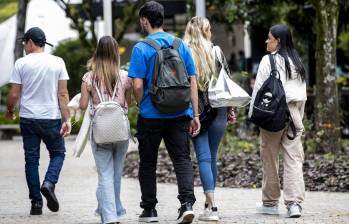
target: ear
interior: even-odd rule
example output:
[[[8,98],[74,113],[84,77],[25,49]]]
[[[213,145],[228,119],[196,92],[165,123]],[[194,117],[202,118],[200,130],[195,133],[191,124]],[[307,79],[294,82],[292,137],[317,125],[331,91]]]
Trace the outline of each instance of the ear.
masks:
[[[150,24],[148,19],[146,18],[144,18],[144,25],[147,27],[149,27]]]
[[[140,18],[142,24],[145,25],[147,25],[149,22],[147,18],[143,17]]]
[[[29,47],[31,48],[33,45],[34,43],[30,38],[27,42]]]

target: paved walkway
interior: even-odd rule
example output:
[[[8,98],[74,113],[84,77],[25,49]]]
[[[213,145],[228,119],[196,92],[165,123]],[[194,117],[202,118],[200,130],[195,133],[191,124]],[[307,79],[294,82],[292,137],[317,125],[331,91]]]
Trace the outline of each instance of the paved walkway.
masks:
[[[94,167],[94,163],[89,146],[80,159],[72,158],[70,149],[73,143],[72,139],[67,141],[68,151],[60,181],[56,188],[56,193],[60,203],[60,212],[52,213],[45,206],[42,216],[32,217],[28,215],[30,207],[24,173],[24,160],[21,139],[10,141],[0,141],[0,223],[8,224],[15,223],[38,224],[50,223],[59,224],[95,224],[99,223],[99,218],[92,214],[96,206],[95,189],[97,176]],[[283,205],[280,216],[257,215],[254,210],[255,202],[259,200],[261,193],[259,189],[240,189],[218,188],[216,198],[222,219],[219,223],[317,223],[349,223],[349,193],[343,193],[307,192],[303,216],[299,219],[289,219],[285,217],[285,210]],[[168,184],[158,184],[158,195],[159,203],[157,208],[161,223],[174,223],[177,216],[178,201],[176,199],[177,190],[176,185]],[[140,193],[138,181],[133,179],[123,179],[122,196],[124,205],[128,212],[128,216],[124,223],[137,223],[137,217],[141,211],[139,207]],[[203,205],[203,197],[201,188],[195,188],[197,202],[194,209],[198,215]],[[41,153],[42,157],[40,169],[41,179],[44,175],[47,165],[47,152],[43,145]],[[203,223],[196,220],[195,223]]]

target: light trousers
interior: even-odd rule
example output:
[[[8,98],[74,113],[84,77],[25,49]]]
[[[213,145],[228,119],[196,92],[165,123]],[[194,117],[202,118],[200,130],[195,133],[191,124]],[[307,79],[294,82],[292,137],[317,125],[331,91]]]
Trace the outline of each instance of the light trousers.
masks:
[[[91,138],[91,143],[93,154],[95,160],[98,176],[98,184],[96,192],[97,199],[98,203],[98,207],[96,212],[101,215],[101,220],[103,224],[107,223],[118,222],[120,218],[126,214],[126,211],[121,202],[120,194],[121,188],[121,180],[125,158],[126,156],[129,141],[112,144],[97,145]]]
[[[305,102],[292,102],[288,104],[291,115],[297,131],[297,137],[293,140],[289,140],[287,137],[287,128],[278,132],[270,132],[260,128],[260,138],[261,142],[260,149],[260,153],[263,167],[262,194],[262,201],[265,206],[272,206],[277,205],[281,194],[279,177],[278,173],[279,167],[279,153],[282,152],[283,156],[283,164],[284,168],[283,179],[283,189],[284,203],[287,205],[292,202],[301,203],[304,201],[305,193],[305,186],[303,176],[303,170],[304,154],[301,137],[304,127],[302,121],[304,113]]]

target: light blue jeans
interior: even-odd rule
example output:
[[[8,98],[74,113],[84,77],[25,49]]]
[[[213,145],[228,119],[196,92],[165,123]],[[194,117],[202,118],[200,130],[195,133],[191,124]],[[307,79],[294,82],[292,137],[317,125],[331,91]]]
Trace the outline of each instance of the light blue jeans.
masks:
[[[217,116],[207,131],[194,138],[193,139],[194,146],[196,153],[197,160],[199,165],[199,169],[200,177],[203,187],[205,193],[210,193],[215,191],[216,182],[217,174],[217,157],[218,147],[226,129],[227,123],[227,108],[218,108]]]
[[[123,170],[124,162],[126,155],[128,147],[129,141],[113,144],[95,144],[91,137],[91,143],[93,154],[95,161],[97,169],[98,175],[98,184],[96,192],[96,195],[98,203],[98,207],[96,213],[101,216],[101,220],[103,224],[108,223],[118,222],[121,216],[126,215],[126,211],[122,205],[120,198],[121,179]]]

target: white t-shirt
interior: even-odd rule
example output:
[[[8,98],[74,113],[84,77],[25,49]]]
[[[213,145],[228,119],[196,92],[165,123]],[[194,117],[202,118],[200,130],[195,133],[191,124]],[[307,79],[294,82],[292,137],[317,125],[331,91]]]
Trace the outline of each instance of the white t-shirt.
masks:
[[[61,114],[58,99],[58,80],[70,80],[63,59],[46,53],[31,53],[17,60],[15,63],[10,83],[21,84],[22,88],[20,103],[20,117],[36,119],[61,119]]]

